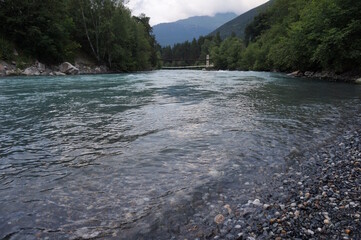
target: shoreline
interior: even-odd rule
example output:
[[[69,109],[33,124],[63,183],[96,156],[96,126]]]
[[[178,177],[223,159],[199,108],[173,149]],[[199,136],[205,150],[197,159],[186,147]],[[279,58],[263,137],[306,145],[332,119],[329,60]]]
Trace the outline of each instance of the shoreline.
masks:
[[[112,71],[107,67],[103,65],[97,65],[93,64],[88,61],[83,59],[76,60],[74,65],[68,62],[63,63],[58,66],[53,65],[51,66],[46,65],[37,61],[32,65],[24,69],[17,68],[16,63],[12,63],[10,64],[4,61],[0,61],[0,77],[30,76],[56,76],[79,75],[86,75],[109,74],[127,73],[128,72]],[[352,71],[341,74],[337,74],[333,72],[327,71],[318,72],[304,71],[296,71],[291,73],[287,72],[281,72],[291,77],[310,79],[319,79],[334,82],[341,82],[353,84],[361,84],[361,73],[357,71]]]
[[[335,82],[342,82],[354,84],[361,84],[361,73],[357,71],[352,71],[340,74],[337,74],[333,72],[327,71],[318,72],[306,71],[305,72],[301,71],[296,71],[291,73],[287,73],[288,76],[300,78],[314,79],[318,79]]]
[[[225,221],[216,226],[221,228],[218,234],[207,239],[330,239],[361,239],[361,205],[361,130],[347,130],[343,134],[328,142],[315,151],[306,156],[298,158],[296,163],[283,172],[275,173],[271,180],[261,192],[258,198],[250,201],[236,210],[240,215],[230,217],[231,222],[237,223],[230,228],[224,225]]]
[[[340,131],[323,142],[304,152],[295,149],[284,166],[272,167],[264,170],[264,179],[254,179],[239,188],[240,182],[234,180],[234,176],[225,173],[225,178],[229,180],[224,184],[205,185],[198,188],[190,199],[169,207],[169,211],[162,213],[162,217],[158,219],[151,225],[143,228],[141,232],[135,233],[133,228],[127,237],[139,239],[212,239],[245,240],[268,239],[361,239],[361,130],[349,128],[347,124],[341,124]],[[223,189],[229,187],[235,191],[222,191]],[[146,222],[154,219],[150,217]]]

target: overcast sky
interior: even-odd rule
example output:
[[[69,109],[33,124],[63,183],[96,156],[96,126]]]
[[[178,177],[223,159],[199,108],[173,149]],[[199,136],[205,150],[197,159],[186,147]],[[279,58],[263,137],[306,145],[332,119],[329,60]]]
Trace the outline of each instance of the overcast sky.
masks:
[[[130,2],[126,5],[132,10],[133,15],[137,16],[142,13],[144,13],[151,18],[150,23],[153,25],[166,22],[172,22],[180,19],[184,19],[193,16],[198,16],[207,15],[212,16],[217,13],[232,12],[239,14],[264,3],[269,0],[127,0]]]

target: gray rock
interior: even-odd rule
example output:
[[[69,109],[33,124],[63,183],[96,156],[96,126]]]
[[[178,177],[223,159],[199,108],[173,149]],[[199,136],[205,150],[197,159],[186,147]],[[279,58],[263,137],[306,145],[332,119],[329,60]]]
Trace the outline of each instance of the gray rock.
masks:
[[[75,233],[75,234],[78,238],[87,239],[91,239],[96,237],[99,236],[100,232],[98,231],[93,231],[90,229],[86,227],[85,227],[78,229]]]
[[[37,62],[36,65],[37,68],[40,73],[44,72],[45,70],[46,72],[46,68],[45,64],[43,64],[39,62]]]
[[[59,67],[60,72],[64,73],[68,75],[75,75],[79,73],[79,69],[74,66],[68,62],[63,62],[65,63],[62,63]]]
[[[16,70],[6,70],[5,73],[6,76],[15,76],[19,75],[19,72]]]
[[[296,72],[289,73],[288,76],[297,77],[302,77],[303,75],[304,74],[300,71],[294,71]]]
[[[53,74],[53,75],[58,76],[65,76],[66,74],[61,72],[55,71]]]
[[[30,68],[26,68],[22,73],[23,75],[30,76],[39,76],[40,74],[39,70],[35,67],[28,67]]]

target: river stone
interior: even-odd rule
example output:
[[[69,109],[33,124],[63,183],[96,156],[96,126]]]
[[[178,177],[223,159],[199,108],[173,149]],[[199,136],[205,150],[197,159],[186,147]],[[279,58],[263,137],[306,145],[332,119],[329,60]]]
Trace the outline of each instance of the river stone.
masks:
[[[262,205],[259,199],[255,199],[252,203],[254,205],[258,206]]]
[[[46,69],[46,68],[45,64],[38,62],[37,62],[36,66],[37,68],[40,72],[41,73],[45,71]]]
[[[218,214],[214,219],[214,221],[216,224],[220,224],[224,222],[225,218],[222,214]]]
[[[55,71],[53,74],[53,75],[58,76],[65,76],[66,74],[61,72]]]
[[[63,74],[74,75],[79,73],[79,69],[74,66],[68,62],[63,62],[65,63],[62,63],[59,67],[60,72],[65,73]]]
[[[230,214],[232,213],[232,209],[231,209],[229,204],[227,204],[223,207],[226,209],[227,209],[229,215]]]
[[[24,75],[29,76],[36,76],[40,75],[40,73],[36,67],[28,67],[30,68],[26,68],[23,72]]]
[[[98,236],[101,233],[98,231],[94,231],[94,232],[90,229],[86,227],[85,227],[78,229],[75,233],[75,234],[78,238],[85,239],[92,239]]]
[[[303,74],[301,71],[295,71],[293,72],[288,74],[288,76],[296,77],[300,77],[304,75]]]
[[[357,84],[361,84],[361,78],[357,78],[359,79],[356,79],[355,83]]]

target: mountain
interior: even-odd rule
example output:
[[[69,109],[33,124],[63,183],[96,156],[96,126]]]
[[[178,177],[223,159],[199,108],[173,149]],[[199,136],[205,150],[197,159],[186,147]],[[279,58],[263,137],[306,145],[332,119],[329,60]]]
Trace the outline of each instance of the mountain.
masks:
[[[181,43],[187,41],[192,41],[194,37],[197,39],[201,36],[207,35],[215,29],[234,18],[238,16],[234,13],[219,13],[212,17],[208,16],[197,16],[185,19],[170,23],[164,23],[153,26],[153,32],[155,36],[157,41],[161,46],[165,46],[170,45],[172,46],[176,43]]]
[[[258,15],[261,12],[267,9],[267,7],[275,0],[271,0],[263,4],[244,13],[230,21],[221,26],[209,34],[212,36],[216,35],[218,31],[219,32],[222,39],[224,39],[230,36],[234,33],[239,37],[243,38],[244,36],[244,31],[247,26],[253,21],[254,17]]]

